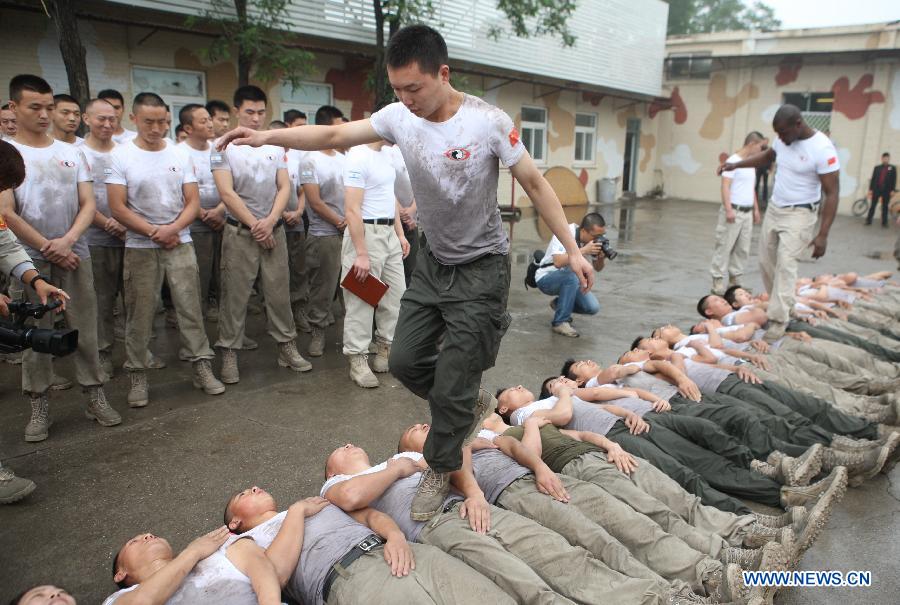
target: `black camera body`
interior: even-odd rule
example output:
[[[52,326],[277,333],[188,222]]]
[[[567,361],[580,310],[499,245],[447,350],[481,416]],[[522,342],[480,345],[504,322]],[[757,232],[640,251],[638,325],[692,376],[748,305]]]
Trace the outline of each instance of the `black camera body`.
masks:
[[[78,345],[78,331],[69,329],[63,330],[43,329],[25,325],[26,320],[30,318],[39,319],[47,313],[60,305],[60,301],[54,301],[47,305],[19,301],[8,303],[11,320],[0,320],[0,353],[15,353],[29,348],[38,353],[45,353],[60,357],[70,354],[76,350]]]
[[[616,250],[612,248],[608,239],[604,235],[600,235],[594,238],[594,243],[599,244],[602,251],[604,255],[607,259],[611,261],[615,259],[618,254]]]

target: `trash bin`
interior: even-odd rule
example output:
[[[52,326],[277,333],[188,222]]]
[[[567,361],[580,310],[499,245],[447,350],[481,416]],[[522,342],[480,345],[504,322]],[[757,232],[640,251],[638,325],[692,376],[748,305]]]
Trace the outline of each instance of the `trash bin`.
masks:
[[[615,202],[617,183],[616,179],[612,178],[602,178],[598,180],[598,197],[597,202],[600,204],[611,204]]]

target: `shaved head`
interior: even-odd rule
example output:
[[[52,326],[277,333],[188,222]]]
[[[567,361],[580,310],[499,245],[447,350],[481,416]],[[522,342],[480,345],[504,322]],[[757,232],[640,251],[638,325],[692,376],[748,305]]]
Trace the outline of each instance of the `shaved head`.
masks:
[[[802,120],[802,111],[797,107],[790,104],[785,104],[777,110],[773,119],[773,126],[777,127],[779,125],[786,125],[795,123],[799,120]]]
[[[105,110],[111,110],[115,111],[115,109],[107,100],[99,98],[95,98],[88,102],[85,108],[85,113],[91,112],[92,109]]]

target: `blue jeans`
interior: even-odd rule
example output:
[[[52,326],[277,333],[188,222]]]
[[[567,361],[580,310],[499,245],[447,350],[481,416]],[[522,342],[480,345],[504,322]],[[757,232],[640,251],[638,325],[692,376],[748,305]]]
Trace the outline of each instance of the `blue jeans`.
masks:
[[[582,314],[593,315],[599,312],[600,304],[593,292],[581,293],[579,279],[567,266],[556,270],[542,277],[537,283],[538,289],[545,294],[557,296],[556,310],[552,322],[553,326],[572,321],[572,312]]]

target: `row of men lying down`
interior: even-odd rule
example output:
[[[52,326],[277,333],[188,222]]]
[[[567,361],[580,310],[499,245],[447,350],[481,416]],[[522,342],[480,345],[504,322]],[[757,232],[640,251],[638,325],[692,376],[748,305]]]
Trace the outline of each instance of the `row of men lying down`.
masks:
[[[793,568],[818,536],[848,484],[858,484],[895,463],[900,434],[891,426],[864,418],[863,406],[897,407],[900,289],[881,280],[867,286],[867,308],[853,306],[850,317],[879,326],[878,334],[865,335],[869,350],[847,344],[869,329],[856,323],[845,333],[836,324],[796,322],[788,336],[772,345],[755,339],[765,323],[765,306],[739,288],[730,290],[728,308],[708,296],[697,306],[705,318],[686,335],[670,324],[656,329],[606,369],[591,360],[567,360],[560,375],[545,379],[539,398],[520,385],[501,389],[480,434],[466,449],[464,468],[453,476],[454,490],[439,515],[427,522],[411,521],[410,509],[424,463],[421,453],[430,426],[418,423],[402,432],[396,457],[373,465],[364,449],[346,443],[327,458],[321,497],[302,499],[281,512],[273,497],[258,485],[239,491],[225,502],[224,526],[194,541],[176,557],[166,540],[148,533],[135,536],[119,549],[113,561],[113,580],[121,587],[104,604],[280,603],[283,595],[303,603],[469,603],[491,598],[498,603],[770,603],[775,589],[745,588],[741,571]],[[57,587],[41,585],[13,603],[36,605],[59,593]],[[739,498],[785,510],[776,516],[754,513]],[[861,407],[857,411],[828,397],[839,392]],[[863,382],[844,383],[851,371],[866,377]],[[810,388],[826,384],[826,397],[817,397]]]

